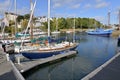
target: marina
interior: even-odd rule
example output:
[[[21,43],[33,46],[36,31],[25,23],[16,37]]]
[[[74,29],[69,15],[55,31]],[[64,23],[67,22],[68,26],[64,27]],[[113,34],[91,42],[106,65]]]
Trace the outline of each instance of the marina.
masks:
[[[34,68],[36,68],[38,65],[43,65],[43,64],[46,64],[46,65],[50,63],[53,62],[52,66],[51,64],[45,67],[45,70],[47,70],[46,67],[49,67],[50,66],[50,67],[54,67],[55,66],[55,73],[58,73],[58,74],[61,73],[60,75],[61,75],[61,78],[59,78],[59,79],[81,79],[82,78],[85,77],[86,74],[90,73],[92,71],[104,63],[104,62],[108,61],[109,59],[112,58],[112,56],[116,55],[115,56],[118,55],[120,53],[116,54],[117,53],[116,50],[117,50],[117,47],[115,48],[115,46],[117,46],[116,38],[115,40],[109,37],[98,37],[98,36],[90,36],[85,34],[82,34],[80,35],[80,33],[77,33],[76,35],[80,35],[82,37],[82,39],[86,40],[89,39],[89,41],[87,42],[86,46],[83,47],[79,46],[84,44],[85,45],[84,41],[83,42],[81,42],[81,44],[77,47],[77,52],[78,52],[78,54],[76,54],[76,51],[71,51],[70,52],[69,51],[67,53],[64,54],[60,54],[55,56],[52,56],[53,57],[45,58],[45,59],[38,59],[38,60],[29,60],[29,59],[24,59],[24,57],[23,56],[20,56],[19,55],[18,56],[17,55],[15,56],[16,59],[15,59],[16,61],[13,61],[14,62],[14,67],[16,67],[17,70],[18,71],[20,72],[20,75],[21,73],[26,73],[24,74],[24,77],[26,80],[29,80],[29,77],[28,76],[27,77],[25,75],[26,74],[28,75],[27,73],[28,71],[33,69],[34,70]],[[99,52],[100,53],[103,51],[104,52],[105,51],[105,53],[102,54],[96,54],[97,55],[96,57],[95,56],[88,56],[88,54],[85,54],[86,53],[86,51],[90,51],[88,50],[89,48],[87,48],[87,50],[85,48],[89,45],[90,45],[90,43],[93,43],[94,42],[94,45],[96,48],[90,48],[93,52],[90,53],[90,52],[89,52],[89,54],[93,54],[94,50],[96,50],[100,48],[102,49],[102,51],[98,50],[97,53]],[[59,70],[56,69],[59,69],[59,66],[64,66],[64,70],[67,70],[66,75],[64,75],[64,76],[67,76],[63,78],[62,76],[63,76],[61,72],[59,72]],[[102,41],[102,43],[105,43],[100,46],[100,43],[99,46],[97,46],[97,41],[99,41],[99,40]],[[113,51],[109,51],[110,48],[112,48],[112,47],[110,47],[110,45],[114,46],[115,49],[113,50]],[[74,74],[78,74],[78,72],[81,72],[81,74],[78,76],[73,75],[73,72]],[[93,64],[93,63],[97,65],[91,65],[94,66],[94,68],[93,67],[90,67],[90,64],[89,63]],[[40,79],[45,79],[45,77],[37,77],[38,78],[38,80]],[[54,74],[54,68],[52,70],[53,73],[50,73],[50,75],[53,75],[53,74],[56,75]],[[83,70],[83,72],[85,72],[84,70],[87,70],[87,72],[85,74],[81,72]],[[32,76],[32,73],[30,79],[34,79],[34,77]],[[67,77],[68,75],[70,76],[70,75],[73,75],[73,77],[69,77],[69,78]],[[75,57],[71,57],[67,59],[67,57],[69,57],[69,56],[74,56],[75,55]],[[101,61],[98,61],[102,59],[102,60],[104,59],[104,61],[101,62]],[[54,62],[57,62],[57,64],[60,64],[56,66],[56,64]],[[68,34],[69,37],[68,38],[72,38],[70,37],[70,34]],[[41,72],[38,72],[44,76],[44,74],[42,74]],[[58,79],[57,77],[54,76],[55,79]],[[111,53],[112,55],[111,56],[108,54]],[[33,74],[37,74],[34,71]],[[105,56],[107,57],[107,59],[104,58]],[[94,62],[94,58],[95,60],[98,60]],[[85,67],[84,65],[89,65]],[[111,40],[114,41],[111,43]],[[84,51],[81,52],[81,50],[84,50]],[[64,59],[67,59],[67,60],[64,61]],[[108,50],[104,50],[108,48]],[[102,46],[105,46],[102,48]],[[95,58],[98,57],[98,59]],[[65,68],[65,65],[67,65]],[[50,78],[53,78],[52,76]],[[113,52],[115,53],[114,55]],[[104,54],[107,53],[106,55]],[[108,43],[110,44],[108,45]],[[114,50],[116,51],[114,52]],[[106,52],[106,51],[108,51],[108,52]],[[104,55],[104,57],[102,55]],[[19,58],[20,60],[18,60]],[[59,60],[59,62],[57,62]],[[113,60],[112,62],[114,62]],[[100,63],[97,62],[100,62]],[[8,62],[7,65],[8,65]],[[73,66],[76,65],[76,66]],[[69,66],[69,67],[66,67]],[[48,73],[45,73],[48,74]],[[100,55],[98,56],[98,55]],[[110,56],[108,57],[108,56]],[[63,57],[65,57],[63,58]],[[88,57],[90,57],[88,58]],[[87,60],[87,59],[89,59]],[[63,60],[61,61],[61,60]],[[11,64],[9,63],[9,64]],[[100,64],[98,65],[98,64]],[[38,68],[39,69],[39,67]],[[44,70],[44,68],[43,69]],[[6,70],[8,70],[6,69]],[[40,70],[42,70],[40,69]],[[57,70],[57,72],[56,71]],[[76,70],[78,70],[76,71]],[[8,71],[8,72],[10,72]],[[65,72],[63,71],[63,72]],[[68,73],[69,72],[69,74]],[[16,76],[14,75],[14,76]],[[17,78],[15,77],[15,78]],[[91,78],[91,79],[93,79]],[[71,35],[72,36],[72,35]],[[107,43],[107,44],[106,43]],[[113,44],[114,44],[114,45]],[[115,44],[116,44],[116,45]],[[81,48],[80,47],[81,47]],[[85,50],[84,49],[85,49]],[[79,50],[80,50],[80,51]],[[85,51],[85,52],[84,51]],[[95,54],[95,53],[94,53]],[[103,58],[102,57],[103,57]],[[117,57],[116,57],[117,58]],[[86,60],[85,60],[86,59]],[[20,61],[20,62],[19,62]],[[3,63],[4,63],[4,62]],[[91,63],[92,62],[92,63]],[[109,64],[108,64],[109,65]],[[3,65],[4,66],[4,65]],[[44,66],[43,67],[44,67]],[[7,68],[7,67],[6,67]],[[51,69],[51,68],[50,69]],[[61,68],[60,68],[61,69]],[[16,72],[16,71],[15,72]],[[46,72],[46,71],[45,71]],[[113,75],[113,74],[112,75]],[[1,76],[2,77],[2,76]],[[14,79],[13,80],[14,80]]]
[[[115,55],[117,54],[116,49],[117,51],[117,44],[116,39],[113,39],[109,37],[104,37],[92,36],[84,34],[81,34],[79,33],[75,35],[80,35],[82,39],[79,45],[76,50],[78,51],[78,54],[74,57],[72,57],[66,60],[62,59],[62,61],[56,63],[50,64],[47,63],[46,66],[44,64],[43,67],[37,67],[36,70],[31,71],[25,75],[24,75],[26,79],[26,80],[33,79],[34,79],[34,78],[38,80],[41,79],[46,79],[46,80],[50,79],[54,80],[58,79],[58,80],[62,79],[63,80],[70,79],[74,79],[79,80],[86,76],[89,73],[95,69],[103,64]],[[93,44],[94,42],[94,46],[92,47],[89,45]],[[98,43],[98,41],[101,41],[101,43]],[[70,39],[70,34],[68,35],[69,37]],[[60,76],[55,76],[58,75]],[[70,76],[72,77],[67,77]],[[100,46],[97,46],[98,45]],[[42,75],[39,75],[40,74]],[[52,76],[49,76],[50,75]],[[45,77],[42,77],[43,76]]]
[[[64,1],[58,0],[23,0],[25,1],[17,0],[6,0],[4,1],[0,1],[0,80],[120,80],[119,74],[120,74],[119,68],[120,70],[120,9],[118,9],[119,3],[115,1],[109,0],[110,1],[95,0],[89,1],[87,5],[88,1],[78,0],[68,0]],[[115,19],[115,17],[118,18],[119,19]]]

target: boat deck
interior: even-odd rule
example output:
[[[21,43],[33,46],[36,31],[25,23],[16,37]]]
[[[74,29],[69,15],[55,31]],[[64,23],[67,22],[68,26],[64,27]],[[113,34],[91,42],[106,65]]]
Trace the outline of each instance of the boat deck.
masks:
[[[43,64],[57,60],[63,58],[75,55],[77,52],[75,51],[70,51],[68,52],[63,54],[59,54],[55,56],[50,57],[42,59],[32,60],[22,61],[20,64],[16,63],[15,65],[20,72],[22,73],[27,71],[39,65]]]
[[[115,56],[105,63],[92,72],[82,79],[83,80],[120,80],[120,51],[119,53],[115,55]]]

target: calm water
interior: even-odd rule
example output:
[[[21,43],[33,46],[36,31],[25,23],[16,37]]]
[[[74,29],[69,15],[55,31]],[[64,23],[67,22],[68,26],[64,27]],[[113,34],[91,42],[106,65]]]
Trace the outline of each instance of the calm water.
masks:
[[[80,43],[78,47],[77,46],[78,53],[77,55],[71,58],[62,60],[63,61],[55,62],[57,63],[48,64],[41,66],[36,67],[36,69],[32,70],[27,73],[25,73],[26,80],[79,80],[95,69],[101,65],[109,59],[116,54],[117,46],[117,40],[111,37],[104,37],[96,36],[92,36],[85,34],[77,33],[77,35],[76,35],[78,40],[76,41]],[[61,34],[61,36],[66,35],[67,37],[67,39],[72,40],[72,35],[70,34]]]

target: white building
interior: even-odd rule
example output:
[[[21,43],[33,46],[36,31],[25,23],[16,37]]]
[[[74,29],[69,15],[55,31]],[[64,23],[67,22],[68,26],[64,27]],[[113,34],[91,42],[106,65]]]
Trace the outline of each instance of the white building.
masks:
[[[47,22],[48,18],[45,16],[41,16],[43,17],[37,17],[36,21],[34,22],[36,22],[35,26],[37,27],[42,26],[42,23]],[[52,18],[49,19],[52,20]]]
[[[5,11],[4,18],[8,18],[6,19],[9,20],[15,21],[18,16],[18,14],[11,13],[9,12],[10,13],[6,12]]]
[[[1,23],[4,22],[5,26],[9,26],[9,22],[10,20],[15,22],[15,21],[18,16],[17,14],[5,12],[4,17],[1,22]]]

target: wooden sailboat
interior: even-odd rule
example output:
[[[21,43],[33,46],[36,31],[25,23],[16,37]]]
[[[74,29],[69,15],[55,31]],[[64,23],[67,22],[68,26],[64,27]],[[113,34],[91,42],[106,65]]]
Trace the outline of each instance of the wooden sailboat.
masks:
[[[50,44],[49,42],[51,38],[50,37],[50,0],[48,0],[48,39],[45,44],[47,45],[45,45],[39,44],[35,46],[34,47],[32,43],[32,47],[31,45],[27,46],[23,46],[21,45],[20,49],[18,51],[24,56],[30,59],[37,59],[44,58],[59,54],[64,53],[67,51],[72,50],[73,50],[77,47],[78,43],[74,43],[65,41],[66,42],[58,43]],[[33,7],[32,13],[31,16],[33,13],[34,9]],[[36,1],[34,4],[34,8],[36,3]],[[33,17],[30,17],[30,21],[32,18]]]

